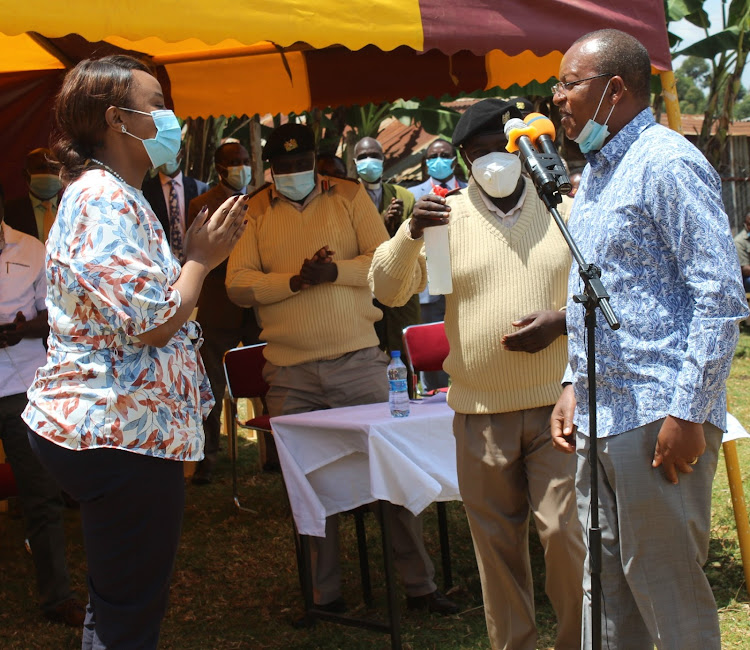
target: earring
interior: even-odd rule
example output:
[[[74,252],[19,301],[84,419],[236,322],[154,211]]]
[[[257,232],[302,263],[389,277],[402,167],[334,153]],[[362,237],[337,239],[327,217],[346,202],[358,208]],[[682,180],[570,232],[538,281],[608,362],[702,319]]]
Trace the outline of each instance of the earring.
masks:
[[[123,125],[125,124],[121,125],[121,129],[123,133],[127,133],[127,130],[125,125]]]

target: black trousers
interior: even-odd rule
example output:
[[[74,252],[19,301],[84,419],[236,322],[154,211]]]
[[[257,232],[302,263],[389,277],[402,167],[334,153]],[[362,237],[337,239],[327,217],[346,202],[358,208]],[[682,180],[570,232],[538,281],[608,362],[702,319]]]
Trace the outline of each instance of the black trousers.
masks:
[[[99,449],[75,451],[56,445],[30,432],[29,441],[42,462],[68,493],[80,503],[83,534],[88,565],[89,601],[83,635],[82,650],[145,650],[157,647],[161,621],[166,610],[169,586],[180,535],[184,504],[183,463],[116,449]]]
[[[0,398],[0,435],[7,458],[15,477],[25,526],[25,533],[29,541],[35,568],[39,598],[42,608],[48,611],[72,597],[65,555],[65,542],[62,516],[63,506],[59,485],[40,463],[29,444],[28,427],[21,418],[21,414],[27,403],[26,395],[22,393]]]

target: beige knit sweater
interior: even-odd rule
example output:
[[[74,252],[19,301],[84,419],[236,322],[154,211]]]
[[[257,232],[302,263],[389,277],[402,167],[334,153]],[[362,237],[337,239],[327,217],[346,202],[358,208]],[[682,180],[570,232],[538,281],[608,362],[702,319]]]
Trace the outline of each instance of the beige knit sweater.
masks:
[[[388,237],[383,221],[364,188],[355,182],[323,177],[319,183],[320,193],[302,208],[277,195],[272,187],[262,188],[250,199],[248,213],[249,222],[245,232],[230,256],[226,279],[227,292],[232,301],[243,307],[255,307],[262,333],[260,337],[268,343],[264,356],[275,365],[284,366],[337,358],[346,353],[379,345],[373,324],[382,317],[382,312],[374,306],[367,279],[373,251]],[[298,273],[304,261],[325,245],[335,252],[333,259],[339,269],[336,281],[293,292],[289,285],[290,278]]]
[[[553,404],[560,394],[560,383],[567,360],[567,338],[560,337],[544,350],[535,354],[506,351],[500,343],[503,336],[517,330],[510,323],[537,310],[560,310],[566,303],[567,282],[571,259],[568,249],[554,221],[538,198],[528,179],[527,196],[517,223],[510,229],[504,228],[485,206],[478,187],[472,180],[467,188],[446,200],[451,208],[449,229],[453,293],[446,296],[445,324],[451,351],[443,367],[452,377],[447,402],[456,411],[462,413],[500,413]],[[376,250],[370,272],[370,284],[378,300],[388,305],[401,304],[425,282],[423,240],[411,240],[406,222],[391,240],[384,243]]]

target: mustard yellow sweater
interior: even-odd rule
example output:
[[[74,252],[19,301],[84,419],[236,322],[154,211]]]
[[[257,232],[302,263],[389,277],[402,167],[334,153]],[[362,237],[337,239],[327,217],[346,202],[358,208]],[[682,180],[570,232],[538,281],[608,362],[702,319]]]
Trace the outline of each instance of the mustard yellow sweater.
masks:
[[[267,359],[277,366],[289,366],[307,362],[337,358],[349,352],[378,345],[373,323],[382,317],[382,312],[373,305],[367,278],[373,252],[388,237],[383,221],[364,188],[355,182],[323,177],[319,182],[320,193],[301,209],[275,193],[272,186],[262,188],[249,200],[248,227],[229,258],[226,280],[227,293],[232,301],[243,307],[255,307],[262,331],[261,338],[268,343],[265,353]],[[304,261],[325,245],[335,252],[333,259],[339,269],[336,281],[293,292],[289,286],[290,278],[299,272]]]
[[[498,220],[485,206],[473,179],[467,188],[447,199],[451,208],[449,230],[453,293],[446,296],[445,327],[451,350],[443,368],[452,376],[447,402],[456,411],[462,413],[500,413],[553,404],[560,394],[560,383],[567,360],[567,340],[561,336],[544,350],[535,354],[507,351],[501,345],[501,337],[517,330],[510,323],[523,316],[539,310],[559,310],[565,305],[571,256],[559,230],[527,179],[527,196],[517,223],[510,230],[500,226]],[[400,304],[426,283],[423,240],[411,240],[406,222],[391,240],[384,243],[376,250],[370,272],[370,284],[378,300],[387,305]]]

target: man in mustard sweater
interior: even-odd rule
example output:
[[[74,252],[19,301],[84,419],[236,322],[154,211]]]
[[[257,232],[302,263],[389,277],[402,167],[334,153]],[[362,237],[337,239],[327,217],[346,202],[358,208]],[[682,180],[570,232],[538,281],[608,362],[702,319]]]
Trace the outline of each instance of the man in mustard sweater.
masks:
[[[388,236],[382,220],[364,189],[355,181],[315,175],[314,135],[309,127],[289,123],[276,129],[269,138],[262,154],[270,161],[274,182],[258,189],[248,203],[248,227],[229,260],[226,282],[229,298],[242,307],[255,307],[262,331],[261,338],[267,341],[264,376],[270,387],[266,400],[271,416],[388,401],[387,356],[379,349],[374,324],[382,314],[373,304],[367,278],[373,252]],[[457,607],[435,589],[433,565],[423,546],[421,521],[403,507],[394,507],[393,530],[394,561],[405,584],[409,607],[424,607],[439,613],[456,613]],[[346,605],[341,596],[337,515],[327,518],[325,538],[312,538],[314,598],[317,607],[332,612],[345,612]]]
[[[444,367],[452,379],[447,401],[454,411],[459,486],[470,523],[482,584],[487,625],[493,650],[535,650],[537,640],[528,545],[529,512],[533,513],[546,556],[546,590],[558,618],[556,650],[577,650],[580,646],[582,579],[584,554],[583,533],[577,519],[574,486],[575,464],[555,453],[548,433],[551,410],[561,392],[560,379],[567,362],[564,311],[571,258],[560,232],[537,195],[532,182],[521,174],[520,159],[505,152],[504,123],[520,114],[513,103],[489,98],[470,107],[458,122],[452,139],[472,173],[468,187],[449,194],[445,199],[429,194],[418,201],[412,219],[401,226],[394,238],[376,249],[369,279],[376,297],[387,306],[400,304],[425,285],[425,261],[422,236],[426,227],[448,223],[453,293],[446,296],[445,327],[451,350]]]

